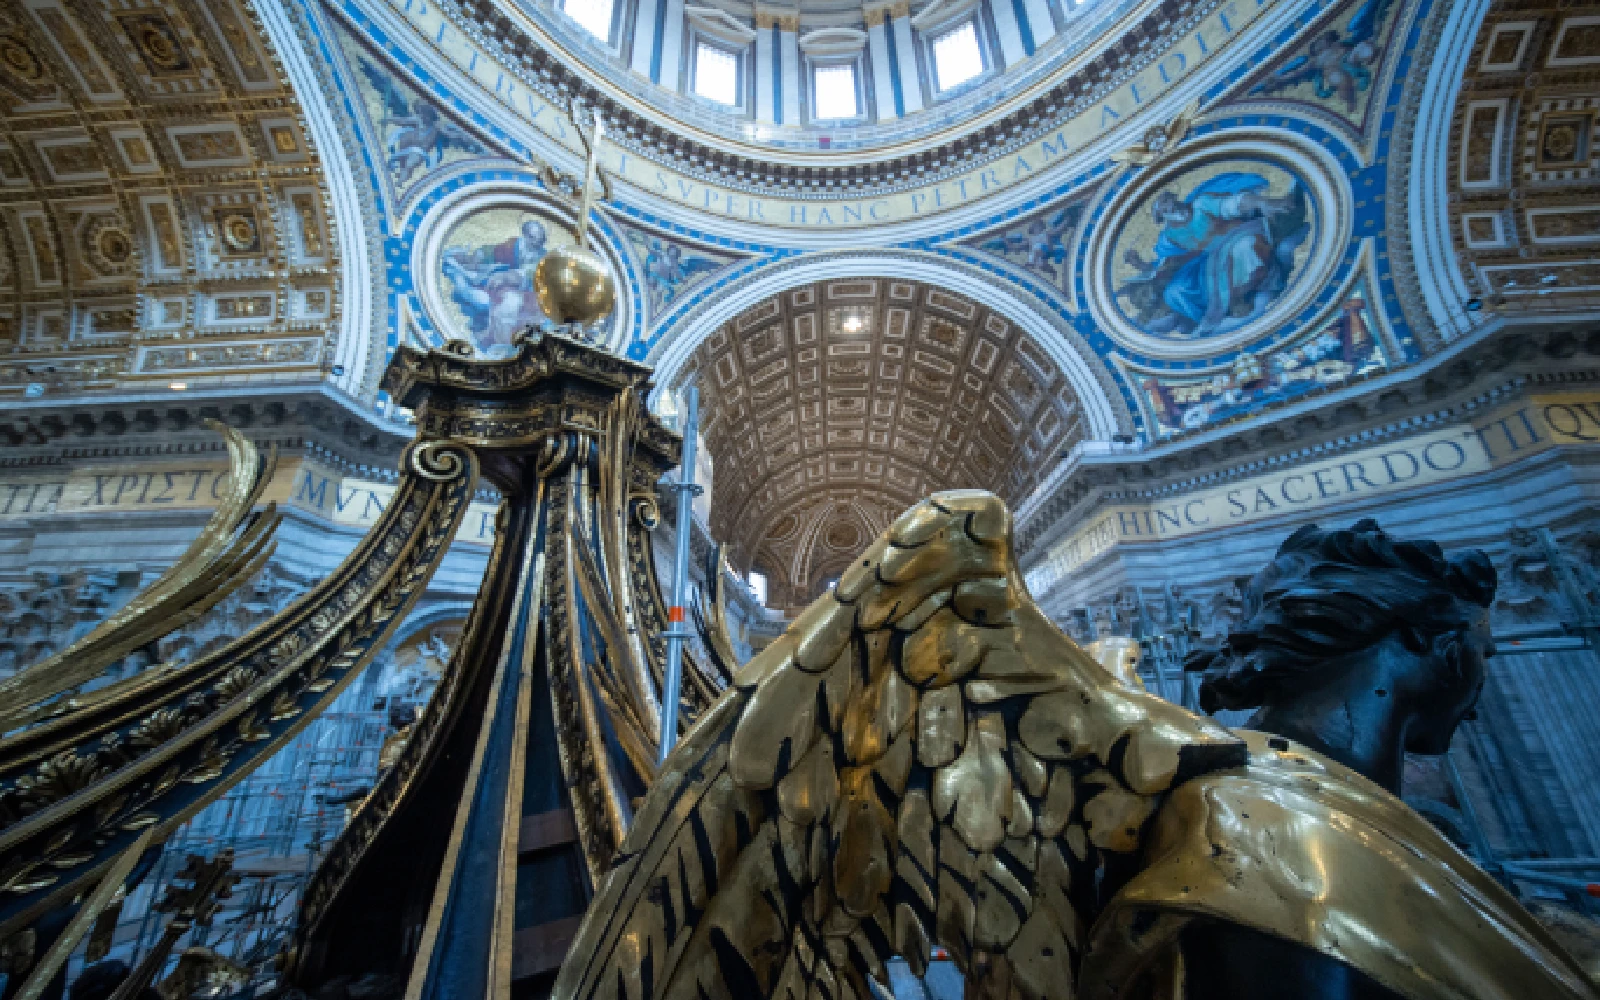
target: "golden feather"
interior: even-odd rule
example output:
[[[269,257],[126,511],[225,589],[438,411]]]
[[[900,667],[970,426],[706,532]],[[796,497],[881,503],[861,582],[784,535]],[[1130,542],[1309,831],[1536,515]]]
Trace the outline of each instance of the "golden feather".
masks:
[[[884,978],[884,962],[897,953],[920,975],[935,944],[944,946],[969,982],[969,996],[1007,1000],[1129,1000],[1190,918],[1221,913],[1369,971],[1415,1000],[1526,995],[1581,997],[1576,972],[1538,938],[1514,901],[1394,797],[1302,748],[1267,754],[1256,734],[1236,734],[1119,680],[1062,634],[1031,601],[1012,555],[1009,512],[989,493],[938,493],[907,512],[780,638],[738,672],[734,684],[669,757],[590,910],[553,989],[555,1000],[824,1000],[867,999],[867,977]],[[1410,877],[1411,893],[1349,890],[1345,914],[1417,946],[1403,953],[1382,947],[1386,938],[1326,934],[1318,859],[1336,852],[1358,877],[1362,857],[1392,890]],[[1480,916],[1479,930],[1447,942],[1425,937],[1434,919],[1464,927]],[[1206,818],[1247,811],[1284,817],[1269,829]],[[1280,801],[1292,792],[1325,818],[1312,830]],[[1379,828],[1407,841],[1416,851],[1377,849]],[[1127,881],[1108,901],[1102,897],[1108,874]],[[1480,983],[1469,993],[1440,984]]]
[[[1090,888],[1101,851],[1128,849],[1128,825],[1144,819],[1180,770],[1242,763],[1242,743],[1226,730],[1116,681],[1048,621],[1028,596],[1012,556],[1009,512],[987,492],[939,493],[906,513],[782,637],[738,672],[734,686],[675,751],[652,791],[563,969],[553,995],[562,998],[867,997],[865,980],[898,952],[920,967],[932,942],[946,946],[966,973],[1029,998],[1057,990],[1079,954],[1088,897],[1073,898],[1071,884]],[[1067,724],[1029,712],[1044,697],[1086,718]]]

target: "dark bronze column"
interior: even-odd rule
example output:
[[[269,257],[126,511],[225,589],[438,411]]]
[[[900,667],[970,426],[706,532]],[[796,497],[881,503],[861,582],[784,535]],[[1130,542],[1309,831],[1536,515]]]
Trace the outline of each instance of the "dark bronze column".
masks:
[[[485,361],[449,351],[401,351],[390,365],[384,388],[416,414],[420,441],[443,440],[470,449],[503,499],[488,571],[459,647],[398,763],[382,778],[308,888],[292,958],[296,980],[309,987],[336,975],[384,972],[408,978],[424,998],[540,995],[547,986],[654,773],[664,619],[647,533],[657,518],[656,482],[676,461],[680,442],[644,409],[649,369],[561,336],[524,341],[514,358]],[[683,701],[690,715],[715,694],[702,671],[691,669]]]

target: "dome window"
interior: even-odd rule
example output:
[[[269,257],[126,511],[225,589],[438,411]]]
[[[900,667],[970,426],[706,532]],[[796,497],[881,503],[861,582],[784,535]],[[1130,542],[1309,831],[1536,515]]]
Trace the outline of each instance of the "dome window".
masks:
[[[564,0],[561,6],[562,11],[590,34],[606,44],[610,44],[614,21],[615,5],[613,0]]]
[[[684,7],[690,35],[685,50],[692,54],[682,83],[686,93],[724,109],[745,110],[750,94],[751,47],[757,33],[743,22],[718,8],[689,4]]]
[[[808,91],[809,117],[813,123],[833,125],[864,120],[869,98],[864,90],[866,33],[856,29],[833,27],[810,31],[798,39]]]
[[[941,92],[950,90],[981,76],[986,69],[975,21],[970,18],[934,37],[931,44],[936,89]]]
[[[696,47],[693,78],[693,90],[696,95],[723,105],[734,106],[739,105],[739,56],[716,45],[701,40]]]
[[[820,120],[854,119],[860,115],[856,77],[856,66],[852,63],[820,65],[814,68],[815,117]]]

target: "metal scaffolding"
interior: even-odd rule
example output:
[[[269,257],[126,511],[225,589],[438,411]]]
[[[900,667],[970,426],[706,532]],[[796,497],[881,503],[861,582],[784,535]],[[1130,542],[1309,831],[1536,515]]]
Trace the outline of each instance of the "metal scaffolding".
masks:
[[[322,714],[262,766],[180,828],[166,841],[160,860],[123,903],[104,958],[136,964],[160,939],[165,919],[151,907],[191,853],[210,857],[232,847],[241,881],[208,925],[196,927],[179,942],[161,975],[169,975],[186,947],[204,947],[233,963],[250,968],[256,978],[270,977],[270,961],[291,929],[302,887],[378,775],[381,750],[392,729],[393,710],[415,708],[384,694],[386,673],[394,668],[392,654],[378,660]],[[69,982],[85,966],[85,947],[81,945],[68,966]]]

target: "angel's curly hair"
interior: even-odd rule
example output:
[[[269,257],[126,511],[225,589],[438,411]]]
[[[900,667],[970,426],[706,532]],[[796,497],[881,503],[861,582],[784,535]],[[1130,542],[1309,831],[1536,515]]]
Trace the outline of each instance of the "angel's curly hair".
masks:
[[[1498,575],[1484,552],[1472,548],[1448,559],[1435,541],[1400,541],[1382,531],[1375,520],[1363,519],[1346,530],[1324,531],[1312,524],[1301,528],[1284,541],[1272,561],[1252,578],[1244,596],[1242,621],[1217,649],[1199,650],[1189,655],[1184,669],[1204,673],[1199,693],[1202,710],[1250,709],[1277,701],[1307,675],[1323,669],[1328,661],[1371,646],[1397,631],[1408,648],[1419,653],[1433,650],[1451,670],[1459,669],[1459,639],[1494,599]]]

